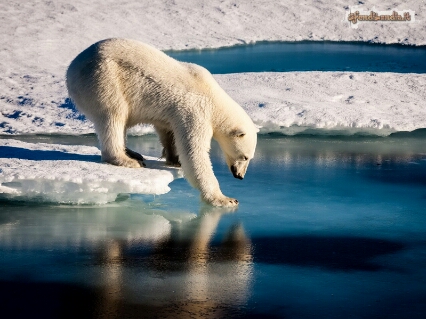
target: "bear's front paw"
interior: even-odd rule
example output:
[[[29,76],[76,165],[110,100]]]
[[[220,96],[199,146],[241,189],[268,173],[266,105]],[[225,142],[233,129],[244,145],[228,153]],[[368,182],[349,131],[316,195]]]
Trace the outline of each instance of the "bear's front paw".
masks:
[[[224,196],[223,196],[216,198],[212,198],[211,200],[207,200],[211,205],[215,206],[230,207],[234,207],[238,205],[238,200],[236,199]]]

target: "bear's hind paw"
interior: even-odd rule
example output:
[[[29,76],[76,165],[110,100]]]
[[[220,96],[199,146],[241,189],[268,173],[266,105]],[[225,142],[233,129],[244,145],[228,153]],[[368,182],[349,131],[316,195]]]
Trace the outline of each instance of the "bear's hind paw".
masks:
[[[130,158],[131,157],[123,157],[123,158],[116,159],[118,158],[112,160],[110,159],[104,161],[106,162],[113,165],[131,168],[135,168],[146,167],[145,163],[142,161]]]
[[[125,148],[126,155],[130,157],[131,158],[135,159],[139,161],[144,161],[144,159],[142,155],[128,148]]]
[[[132,159],[137,161],[139,163],[140,167],[146,167],[146,164],[144,163],[144,159],[142,155],[126,147],[125,151],[127,156]]]
[[[181,166],[180,162],[178,162],[166,161],[166,165],[173,167],[181,167]]]

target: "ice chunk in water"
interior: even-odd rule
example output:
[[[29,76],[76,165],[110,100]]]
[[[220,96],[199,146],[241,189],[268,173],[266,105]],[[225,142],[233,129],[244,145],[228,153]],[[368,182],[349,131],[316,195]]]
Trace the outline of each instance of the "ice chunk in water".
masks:
[[[146,157],[147,168],[135,169],[113,166],[101,162],[100,152],[97,148],[85,146],[35,143],[28,143],[10,139],[0,139],[0,198],[16,200],[31,200],[64,203],[91,204],[100,204],[114,201],[119,193],[164,194],[170,190],[168,184],[182,175],[178,169],[166,167],[164,162],[151,157]]]

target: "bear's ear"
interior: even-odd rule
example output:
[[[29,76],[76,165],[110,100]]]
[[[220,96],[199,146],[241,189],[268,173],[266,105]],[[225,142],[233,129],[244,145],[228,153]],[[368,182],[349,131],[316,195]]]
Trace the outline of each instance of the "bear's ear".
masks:
[[[237,129],[231,131],[231,136],[238,137],[243,137],[246,133],[244,131]]]

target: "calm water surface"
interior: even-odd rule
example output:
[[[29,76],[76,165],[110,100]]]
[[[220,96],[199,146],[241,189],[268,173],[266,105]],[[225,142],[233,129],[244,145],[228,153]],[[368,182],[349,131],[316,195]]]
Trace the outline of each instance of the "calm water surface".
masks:
[[[253,160],[244,181],[234,179],[224,164],[220,150],[213,143],[212,156],[213,166],[224,193],[240,199],[240,207],[235,211],[208,207],[200,203],[198,193],[183,179],[174,181],[168,194],[160,196],[133,195],[120,197],[115,203],[99,206],[76,206],[48,204],[0,202],[0,318],[183,318],[194,317],[213,318],[423,318],[426,313],[426,145],[424,132],[418,135],[395,136],[384,138],[356,137],[261,137]],[[147,155],[157,156],[162,152],[157,138],[145,136],[129,140],[130,147]],[[95,137],[28,137],[23,140],[74,144],[96,145]]]
[[[259,43],[251,45],[244,45],[212,50],[205,49],[201,50],[171,51],[165,52],[178,60],[199,64],[205,67],[212,73],[220,74],[246,72],[263,72],[268,71],[277,72],[300,71],[324,71],[381,72],[414,73],[426,73],[426,47],[413,47],[398,45],[384,45],[364,43],[320,42],[309,42],[304,41],[292,43],[285,42],[273,43]]]

